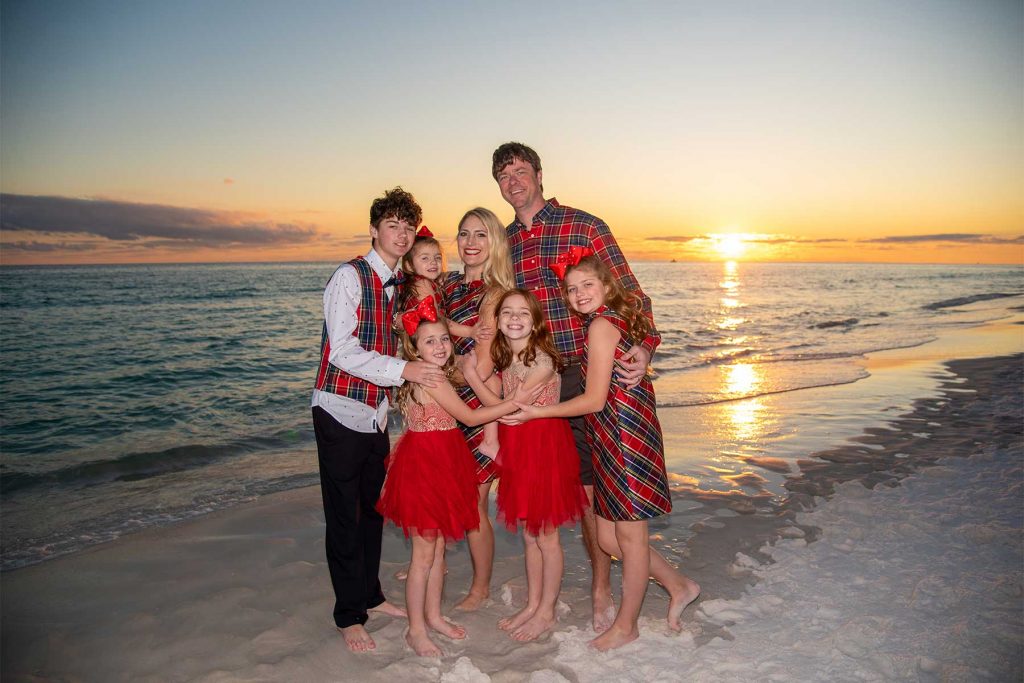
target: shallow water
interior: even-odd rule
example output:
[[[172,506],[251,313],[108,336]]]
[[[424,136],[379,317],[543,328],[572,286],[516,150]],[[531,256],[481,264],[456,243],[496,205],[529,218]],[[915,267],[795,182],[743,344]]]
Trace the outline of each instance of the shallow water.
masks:
[[[307,405],[320,335],[320,296],[332,264],[239,264],[225,265],[9,268],[0,270],[0,416],[3,568],[10,568],[76,550],[132,530],[201,514],[273,491],[316,483],[316,460]],[[635,274],[652,298],[663,341],[654,363],[671,470],[678,476],[698,478],[703,488],[776,495],[783,473],[761,457],[789,460],[852,431],[862,422],[902,409],[917,394],[935,389],[934,370],[892,387],[874,389],[863,353],[916,345],[1012,313],[1024,288],[1024,270],[1019,267],[784,264],[688,264],[638,263]],[[864,389],[845,402],[828,388],[850,382]]]

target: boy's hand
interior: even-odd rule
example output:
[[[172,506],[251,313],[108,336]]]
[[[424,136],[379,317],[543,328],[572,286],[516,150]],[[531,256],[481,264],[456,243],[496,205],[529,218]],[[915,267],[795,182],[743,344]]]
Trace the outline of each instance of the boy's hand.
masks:
[[[436,388],[448,380],[439,366],[433,364],[425,361],[411,361],[406,363],[401,375],[404,380],[420,384],[427,387]]]

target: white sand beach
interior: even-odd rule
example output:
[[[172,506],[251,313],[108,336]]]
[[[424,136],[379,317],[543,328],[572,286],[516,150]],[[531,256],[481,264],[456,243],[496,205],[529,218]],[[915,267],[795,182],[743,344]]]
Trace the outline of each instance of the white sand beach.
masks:
[[[985,357],[984,349],[1024,351],[1024,326],[1005,323],[962,332],[920,349],[878,354],[867,361],[873,378],[849,385],[778,395],[771,409],[787,416],[779,433],[806,435],[783,443],[784,450],[812,443],[822,446],[795,458],[767,451],[747,456],[743,470],[725,475],[743,496],[699,488],[686,474],[673,476],[676,513],[652,526],[652,541],[704,587],[703,596],[684,612],[681,635],[665,627],[666,594],[653,584],[644,607],[639,641],[605,655],[592,652],[587,569],[576,531],[565,532],[566,566],[559,626],[536,643],[514,644],[495,624],[524,599],[522,552],[517,538],[499,531],[492,599],[476,614],[456,614],[450,609],[469,583],[469,559],[464,544],[450,549],[445,606],[470,632],[466,641],[439,640],[447,655],[439,659],[418,659],[405,644],[403,621],[375,614],[367,625],[379,645],[373,654],[350,654],[330,620],[332,597],[324,556],[322,511],[318,487],[293,490],[167,528],[144,531],[84,552],[2,574],[2,672],[4,681],[430,681],[690,681],[1021,680],[1024,639],[1022,525],[1022,356]],[[909,406],[881,421],[840,420],[822,431],[827,409],[805,413],[796,405],[863,405],[866,415],[887,406],[868,405],[879,386],[901,391]],[[660,410],[671,461],[688,448],[680,440],[721,405]],[[393,530],[386,531],[382,577],[388,597],[403,602],[403,584],[393,576],[408,561],[407,543]],[[916,397],[920,378],[941,376],[938,390]],[[790,496],[770,514],[753,514],[762,501],[781,500],[780,490]],[[939,359],[973,356],[942,368]]]

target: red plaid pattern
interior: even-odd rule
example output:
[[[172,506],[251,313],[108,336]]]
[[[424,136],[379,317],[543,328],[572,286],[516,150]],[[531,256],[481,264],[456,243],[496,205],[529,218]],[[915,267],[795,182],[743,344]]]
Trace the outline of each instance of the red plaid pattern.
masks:
[[[560,282],[549,266],[572,246],[589,248],[609,265],[615,278],[627,289],[640,295],[644,312],[653,320],[651,301],[638,284],[609,228],[602,220],[580,210],[560,205],[554,198],[534,217],[532,226],[528,227],[517,220],[506,227],[517,286],[533,292],[541,303],[557,347],[563,358],[569,359],[582,355],[584,342],[583,326],[580,318],[569,309],[561,294]],[[642,344],[652,355],[661,339],[655,327]]]
[[[656,400],[651,379],[645,375],[638,386],[626,391],[613,379],[609,387],[606,405],[602,411],[585,415],[595,471],[595,513],[606,519],[622,521],[650,519],[670,512],[672,507],[665,464],[662,433],[656,411]],[[626,338],[628,323],[614,311],[603,308],[589,320],[599,316],[611,322],[623,335],[615,351],[615,358],[620,358],[631,347]],[[581,367],[585,375],[589,364],[586,346]]]
[[[475,325],[479,319],[479,305],[486,291],[483,281],[479,280],[467,284],[463,282],[463,274],[451,271],[442,277],[440,286],[446,318],[465,325]],[[477,475],[479,483],[486,483],[498,477],[498,467],[494,461],[478,452],[479,446],[483,440],[483,426],[468,427],[460,423],[459,425],[477,462]],[[478,409],[482,404],[468,385],[457,388],[458,395],[472,409]],[[462,355],[469,352],[475,344],[475,339],[469,338],[453,337],[455,353]]]
[[[394,355],[396,351],[396,340],[391,328],[395,297],[389,301],[385,294],[383,285],[364,257],[359,257],[347,263],[355,268],[360,281],[361,293],[356,334],[362,347],[386,355]],[[329,362],[330,344],[325,321],[323,326],[319,367],[315,384],[317,390],[344,396],[376,408],[386,396],[390,399],[390,390],[349,374]]]

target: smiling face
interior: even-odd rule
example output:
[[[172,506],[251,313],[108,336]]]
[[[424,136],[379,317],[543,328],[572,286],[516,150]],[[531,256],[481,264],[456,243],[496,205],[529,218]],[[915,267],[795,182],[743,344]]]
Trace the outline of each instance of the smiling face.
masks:
[[[525,298],[517,293],[506,297],[501,301],[501,306],[497,314],[497,325],[502,334],[512,343],[528,339],[534,329],[534,322],[531,310]]]
[[[542,171],[537,171],[527,162],[516,158],[499,171],[496,178],[502,197],[516,210],[517,215],[522,211],[532,209],[534,213],[544,206],[542,187]]]
[[[463,222],[458,231],[457,242],[460,259],[468,269],[482,269],[490,254],[490,247],[487,229],[483,222],[475,216],[470,215]]]
[[[436,280],[442,272],[443,262],[441,251],[438,245],[424,241],[420,241],[413,246],[411,256],[411,265],[415,274],[430,280]]]
[[[449,333],[445,324],[440,322],[421,322],[415,333],[415,347],[419,357],[423,360],[442,367],[452,355],[453,348]]]
[[[400,260],[412,246],[415,238],[415,226],[397,217],[391,217],[380,220],[378,224],[370,226],[370,234],[374,241],[374,248],[389,267],[394,268]]]
[[[566,292],[566,297],[570,306],[576,311],[582,314],[588,314],[594,312],[604,304],[610,289],[604,284],[592,269],[584,267],[575,267],[567,272],[564,280]]]

